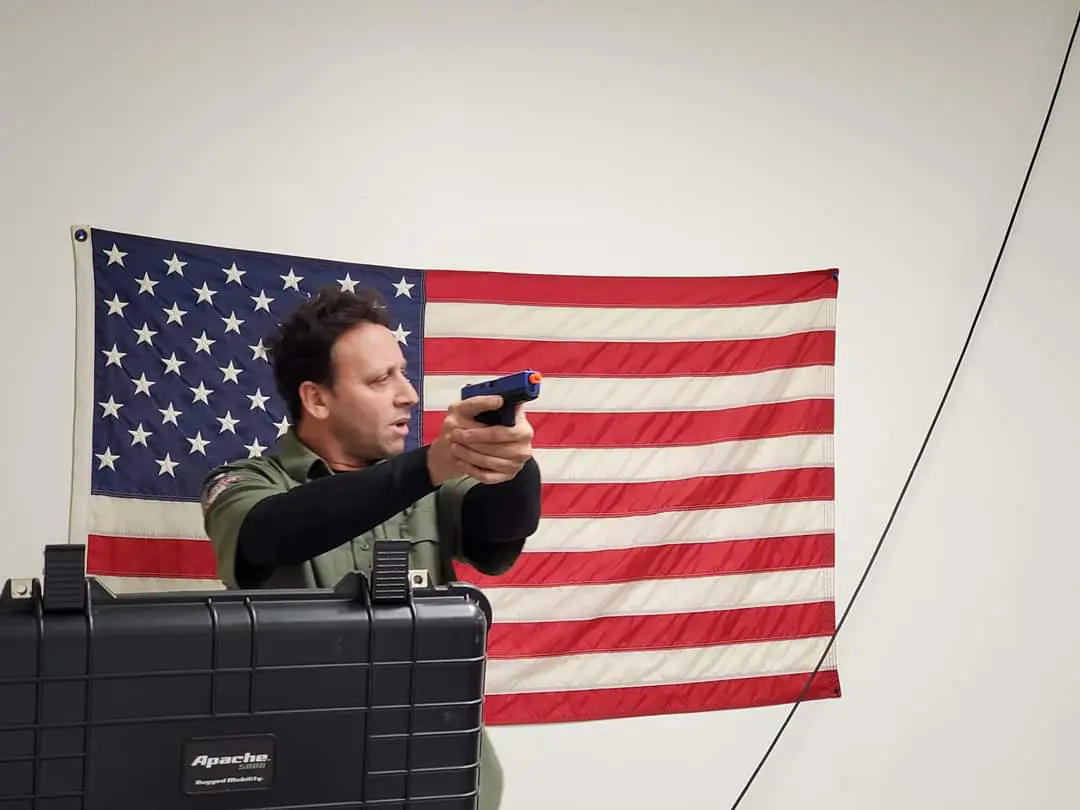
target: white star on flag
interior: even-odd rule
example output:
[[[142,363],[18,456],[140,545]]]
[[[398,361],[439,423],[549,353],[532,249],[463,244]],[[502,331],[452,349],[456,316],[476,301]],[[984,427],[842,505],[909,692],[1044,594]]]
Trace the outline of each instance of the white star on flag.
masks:
[[[113,297],[105,302],[108,307],[108,315],[114,315],[123,316],[123,308],[129,305],[127,302],[122,302],[117,294],[114,294]]]
[[[175,352],[172,352],[168,358],[160,358],[165,367],[165,374],[174,373],[172,374],[180,375],[180,368],[188,361],[177,359]]]
[[[159,409],[159,411],[162,415],[163,424],[170,423],[177,426],[179,425],[177,419],[184,412],[175,410],[171,401],[166,409]]]
[[[164,458],[157,461],[160,468],[159,475],[166,475],[174,476],[174,469],[178,464],[177,462],[173,461],[168,453],[166,453]]]
[[[148,323],[144,322],[142,327],[139,329],[133,330],[135,334],[139,336],[137,344],[145,343],[152,346],[152,338],[159,333],[156,331],[150,329]]]
[[[109,447],[106,447],[103,453],[95,454],[100,463],[99,469],[103,469],[107,467],[112,470],[116,469],[114,465],[119,456],[112,453]]]
[[[210,354],[211,347],[216,341],[216,340],[208,338],[204,329],[199,336],[191,338],[196,346],[195,353],[204,352]]]
[[[147,396],[151,395],[150,389],[155,383],[147,378],[145,372],[142,372],[138,378],[134,378],[132,381],[135,386],[135,394],[143,394]]]
[[[270,398],[261,393],[261,389],[256,389],[256,392],[252,395],[247,395],[251,402],[251,410],[260,409],[265,411],[265,404]]]
[[[180,310],[176,303],[174,302],[171,308],[163,310],[168,317],[167,324],[177,323],[182,326],[183,324],[183,316],[187,314],[185,310]]]
[[[221,367],[220,370],[223,376],[223,381],[228,382],[239,383],[239,374],[242,373],[242,369],[235,366],[234,362],[231,359],[226,367]]]
[[[167,274],[177,274],[183,277],[183,268],[188,263],[180,260],[179,260],[175,252],[171,255],[171,258],[162,260],[168,267]]]
[[[226,324],[225,331],[227,333],[231,331],[240,334],[240,327],[245,321],[237,318],[234,310],[230,314],[228,318],[220,318]]]
[[[213,306],[213,296],[217,294],[217,291],[210,289],[205,281],[200,287],[195,289],[197,296],[196,303],[207,303]]]
[[[221,425],[220,433],[229,432],[235,434],[235,427],[240,421],[231,416],[231,411],[227,411],[224,417],[217,417],[217,420]]]
[[[151,295],[155,295],[154,289],[160,282],[150,278],[148,273],[144,273],[142,278],[138,279],[139,291],[139,295],[146,293]]]
[[[283,282],[283,290],[293,289],[299,293],[299,282],[303,280],[303,276],[297,276],[292,268],[289,269],[289,274],[280,276]]]
[[[270,314],[270,309],[269,304],[273,302],[275,299],[266,297],[264,290],[260,290],[259,296],[252,296],[251,298],[255,305],[254,310],[256,311],[263,310]]]
[[[131,445],[140,444],[145,447],[148,447],[147,440],[153,433],[145,430],[141,422],[140,422],[136,429],[127,431],[132,435]]]
[[[196,437],[187,439],[191,445],[190,454],[199,453],[206,456],[205,448],[210,445],[211,441],[203,439],[200,431],[196,433]]]
[[[120,352],[114,342],[111,349],[102,352],[107,359],[105,364],[106,366],[115,365],[121,368],[121,359],[126,356],[126,352]]]
[[[112,395],[110,395],[107,401],[98,403],[103,409],[103,415],[113,418],[118,418],[119,410],[120,408],[124,407],[123,403],[117,403]]]
[[[128,255],[128,254],[119,250],[115,242],[110,249],[102,251],[109,257],[108,265],[117,264],[124,266],[123,258]]]
[[[234,261],[229,268],[222,269],[226,276],[226,284],[231,283],[242,284],[241,277],[247,272],[238,269]]]
[[[212,389],[207,389],[202,381],[197,387],[190,387],[190,389],[193,393],[193,403],[200,402],[207,404],[209,404],[209,395],[213,393]]]

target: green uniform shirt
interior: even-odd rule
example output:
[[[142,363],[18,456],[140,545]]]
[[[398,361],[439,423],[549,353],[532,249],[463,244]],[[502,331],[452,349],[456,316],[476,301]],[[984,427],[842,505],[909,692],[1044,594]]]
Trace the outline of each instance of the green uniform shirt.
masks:
[[[443,584],[450,575],[448,563],[453,559],[465,559],[461,551],[461,508],[465,494],[478,482],[466,476],[446,483],[389,520],[327,552],[301,564],[277,568],[260,587],[331,588],[352,571],[371,572],[375,539],[406,539],[411,542],[410,569],[426,569],[433,585]],[[318,477],[334,474],[324,460],[304,446],[291,430],[282,437],[274,453],[257,458],[244,459],[216,468],[207,476],[202,498],[205,530],[215,551],[219,579],[229,588],[238,588],[234,567],[240,526],[249,510],[264,498],[290,490]],[[478,810],[496,810],[501,802],[504,775],[486,732],[482,736],[482,751]]]

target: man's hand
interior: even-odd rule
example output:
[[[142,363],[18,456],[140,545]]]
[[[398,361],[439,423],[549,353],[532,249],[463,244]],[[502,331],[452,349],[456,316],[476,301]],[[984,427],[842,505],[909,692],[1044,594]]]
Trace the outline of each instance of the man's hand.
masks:
[[[516,411],[516,424],[512,427],[488,426],[474,420],[477,414],[502,407],[502,397],[496,395],[474,397],[450,405],[439,436],[429,447],[428,469],[433,483],[437,485],[465,474],[485,484],[496,484],[513,479],[532,455],[533,429],[520,404]]]

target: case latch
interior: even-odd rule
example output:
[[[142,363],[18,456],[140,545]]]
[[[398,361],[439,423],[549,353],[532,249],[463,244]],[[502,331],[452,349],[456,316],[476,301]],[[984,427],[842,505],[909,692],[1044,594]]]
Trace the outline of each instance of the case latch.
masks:
[[[81,612],[86,609],[85,545],[47,545],[44,551],[44,568],[42,605],[44,612]]]
[[[410,544],[408,540],[398,539],[381,539],[375,541],[373,559],[371,583],[371,599],[374,604],[403,604],[409,601],[412,587],[410,578],[409,561]]]

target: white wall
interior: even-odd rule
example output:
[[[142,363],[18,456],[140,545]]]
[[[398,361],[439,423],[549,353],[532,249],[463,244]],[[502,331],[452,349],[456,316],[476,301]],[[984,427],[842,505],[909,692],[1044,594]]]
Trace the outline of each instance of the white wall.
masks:
[[[1076,10],[1065,0],[870,2],[458,2],[68,3],[7,0],[0,11],[0,289],[4,441],[0,578],[39,571],[42,545],[65,540],[72,394],[73,286],[67,227],[74,222],[190,240],[373,262],[567,273],[768,273],[840,265],[838,397],[838,592],[844,605],[891,509],[964,337],[1031,153]],[[1080,59],[1077,53],[979,334],[887,547],[839,643],[844,698],[802,708],[743,809],[1076,808],[1074,728],[1080,719],[1074,601],[1080,550],[1072,515],[1080,434],[1076,425],[1080,227]],[[495,729],[509,777],[506,810],[729,807],[786,708],[586,725]]]

